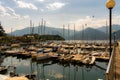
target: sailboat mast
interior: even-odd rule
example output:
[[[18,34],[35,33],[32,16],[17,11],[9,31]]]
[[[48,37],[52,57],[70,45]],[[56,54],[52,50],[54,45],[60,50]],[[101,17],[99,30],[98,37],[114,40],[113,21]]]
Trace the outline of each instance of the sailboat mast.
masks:
[[[34,23],[32,26],[32,34],[34,34]]]
[[[38,25],[38,34],[40,34],[40,22]]]
[[[65,25],[63,25],[63,39],[65,36],[64,31]]]
[[[74,25],[74,42],[75,40],[75,23]]]
[[[82,43],[84,43],[84,24],[82,27]]]
[[[106,43],[108,40],[108,30],[107,19],[106,22]]]
[[[11,29],[11,37],[12,35],[12,27]]]
[[[43,19],[42,17],[41,24],[41,36],[43,33]]]
[[[30,20],[30,22],[29,33],[30,35],[32,32],[32,28],[31,30],[32,26],[32,20]]]
[[[43,25],[44,23],[44,36],[45,34],[45,33],[46,21],[44,21]]]
[[[69,39],[69,23],[68,25],[68,41]]]

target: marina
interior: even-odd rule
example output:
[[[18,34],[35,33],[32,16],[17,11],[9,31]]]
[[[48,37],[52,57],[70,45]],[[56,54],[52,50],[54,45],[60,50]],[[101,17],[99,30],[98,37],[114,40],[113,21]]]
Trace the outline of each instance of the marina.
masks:
[[[20,75],[18,76],[23,76],[29,74],[34,74],[36,75],[35,80],[47,80],[45,79],[52,80],[62,80],[60,79],[67,80],[78,80],[80,79],[85,80],[89,80],[89,79],[93,80],[102,79],[104,80],[105,78],[105,73],[107,65],[107,62],[96,62],[96,64],[92,66],[86,65],[76,64],[72,64],[66,63],[68,64],[58,62],[56,63],[57,62],[47,61],[41,61],[37,62],[31,61],[31,59],[27,58],[29,59],[18,59],[17,57],[13,57],[12,56],[4,58],[3,63],[2,61],[1,65],[5,65],[5,66],[9,65],[16,66],[16,71],[15,69],[16,74]],[[8,75],[9,72],[8,70],[8,73],[4,74],[7,75]]]
[[[1,0],[0,3],[0,80],[120,80],[120,24],[119,20],[120,18],[119,14],[120,12],[119,8],[120,0],[106,0],[108,1],[100,0],[11,0],[7,1],[5,0]]]
[[[67,80],[80,80],[78,79],[87,80],[89,79],[94,80],[100,79],[104,80],[106,78],[105,76],[105,72],[107,68],[107,65],[109,60],[109,56],[107,52],[106,51],[106,45],[102,45],[101,43],[96,44],[96,45],[91,43],[91,44],[86,43],[85,45],[80,43],[77,43],[77,48],[76,45],[75,47],[76,43],[60,42],[61,43],[51,42],[44,42],[44,44],[42,43],[35,45],[18,46],[12,47],[14,46],[9,46],[9,48],[5,49],[4,49],[2,45],[1,52],[1,56],[3,59],[0,66],[13,66],[13,68],[10,68],[8,67],[8,70],[5,75],[18,76],[25,76],[29,79],[36,80],[47,80],[45,79],[52,80],[62,80],[60,79]],[[86,46],[89,46],[89,48],[84,47]],[[95,47],[91,46],[94,45]],[[68,46],[69,44],[70,46],[70,47]],[[95,48],[97,49],[94,49]],[[91,77],[92,76],[94,77]]]

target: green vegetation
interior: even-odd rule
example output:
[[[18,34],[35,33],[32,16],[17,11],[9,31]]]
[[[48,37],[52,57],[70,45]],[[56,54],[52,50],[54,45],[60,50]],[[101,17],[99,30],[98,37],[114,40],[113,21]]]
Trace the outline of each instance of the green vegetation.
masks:
[[[3,36],[7,35],[5,34],[5,30],[3,28],[1,24],[1,21],[0,24],[0,37]]]
[[[28,34],[23,36],[27,38],[26,39],[33,41],[40,41],[53,40],[64,40],[64,38],[58,35],[44,35],[32,34]]]
[[[4,36],[0,37],[0,42],[1,44],[10,43],[25,43],[36,42],[41,41],[54,40],[63,40],[65,39],[58,35],[45,35],[31,34],[26,34],[28,35],[20,36]]]

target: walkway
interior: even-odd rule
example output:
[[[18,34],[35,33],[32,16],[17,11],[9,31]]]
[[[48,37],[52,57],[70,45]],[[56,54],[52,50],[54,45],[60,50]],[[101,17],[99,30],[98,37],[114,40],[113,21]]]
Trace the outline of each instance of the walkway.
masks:
[[[114,60],[115,58],[114,65],[115,76],[115,80],[120,80],[120,41],[119,44],[115,49],[115,53]]]

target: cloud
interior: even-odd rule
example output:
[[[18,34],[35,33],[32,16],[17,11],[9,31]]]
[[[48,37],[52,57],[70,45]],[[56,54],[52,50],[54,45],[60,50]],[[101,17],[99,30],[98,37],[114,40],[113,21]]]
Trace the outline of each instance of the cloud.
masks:
[[[0,3],[0,12],[5,13],[6,11],[5,7],[3,7]]]
[[[25,15],[24,17],[23,15],[23,19],[30,19],[30,16],[29,15]]]
[[[14,9],[10,8],[11,7],[7,7],[5,8],[9,10],[9,11],[14,13],[15,12]]]
[[[6,7],[7,12],[6,13],[10,14],[12,18],[19,19],[21,18],[21,16],[15,12],[15,10],[10,7]]]
[[[71,21],[69,22],[71,26],[73,26],[73,22],[76,26],[76,30],[82,30],[82,26],[84,26],[84,28],[90,27],[95,28],[102,27],[100,26],[105,26],[106,24],[106,19],[105,18],[101,18],[97,19],[90,16],[86,16],[85,18],[77,19],[79,20]],[[74,27],[70,28],[73,29],[73,28]]]
[[[45,9],[40,9],[41,12],[45,11],[43,10]]]
[[[10,17],[11,15],[8,13],[2,13],[1,17],[8,16]]]
[[[14,13],[13,14],[12,18],[19,20],[28,19],[31,17],[28,15],[21,16],[21,15]]]
[[[38,0],[36,1],[42,2],[46,1],[44,0]]]
[[[31,3],[27,3],[22,1],[16,1],[17,4],[19,8],[24,8],[36,10],[38,9],[35,5]]]
[[[1,2],[0,5],[0,16],[4,17],[5,16],[12,16],[8,13],[7,12],[7,11],[5,7],[1,5]]]
[[[1,14],[0,16],[3,17],[7,17],[17,19],[28,19],[29,17],[29,15],[21,16],[21,15],[16,13],[15,10],[10,7],[4,7],[0,5],[1,7],[0,6],[1,10],[0,8]]]
[[[73,29],[72,25],[73,27],[73,23],[76,24],[76,30],[81,30],[83,25],[85,27],[83,28],[93,27],[91,28],[96,28],[104,26],[106,26],[106,21],[108,26],[109,24],[109,19],[103,18],[94,18],[90,16],[85,16],[87,17],[83,18],[73,21],[69,21],[69,23],[71,27],[71,29]],[[120,25],[119,21],[120,17],[120,16],[116,16],[112,18],[114,19],[113,20],[112,23],[115,24],[119,24]]]
[[[61,8],[66,5],[64,4],[66,3],[55,2],[51,4],[47,4],[49,5],[45,8],[47,8],[51,10],[56,10]]]

